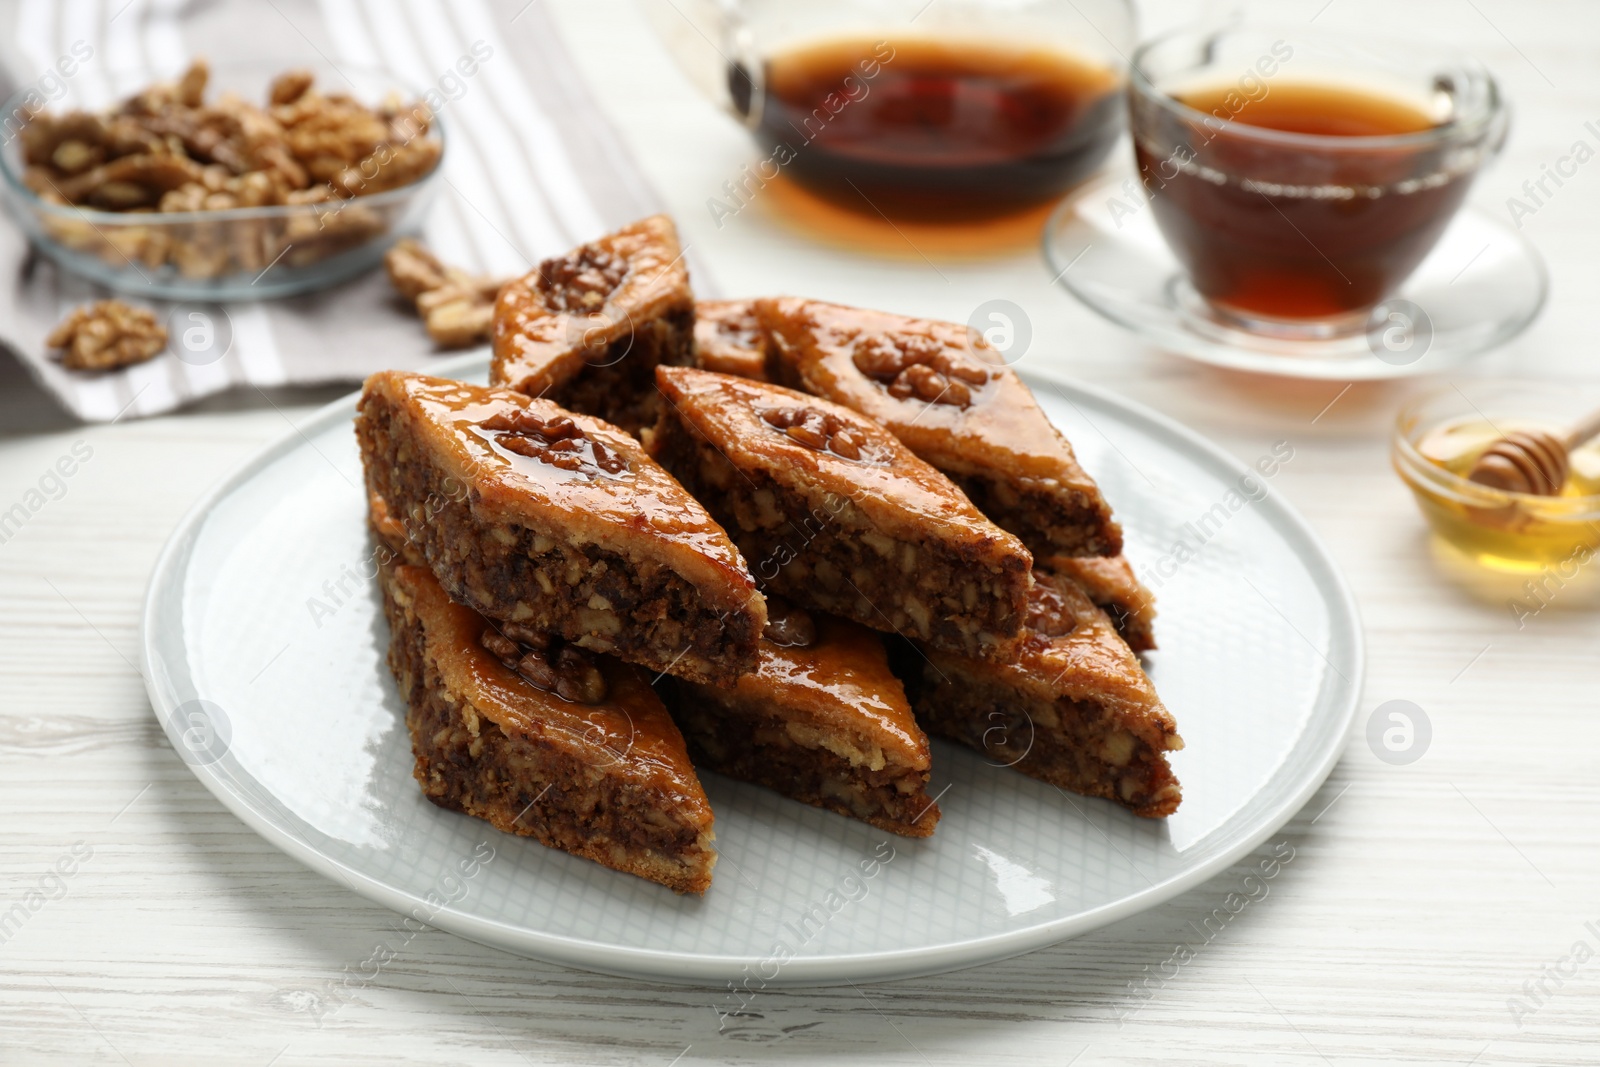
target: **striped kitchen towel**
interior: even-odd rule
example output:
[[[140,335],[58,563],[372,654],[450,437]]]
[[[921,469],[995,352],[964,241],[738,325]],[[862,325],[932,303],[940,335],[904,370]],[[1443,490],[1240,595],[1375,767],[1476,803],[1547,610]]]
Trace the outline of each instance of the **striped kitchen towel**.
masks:
[[[444,260],[477,272],[512,275],[620,224],[660,210],[657,199],[583,84],[541,0],[39,0],[0,0],[0,87],[10,93],[35,86],[58,107],[103,108],[156,79],[173,79],[198,55],[217,67],[239,61],[381,68],[411,86],[436,89],[449,138],[444,169],[422,237]],[[416,318],[397,302],[381,270],[330,290],[301,297],[222,305],[233,340],[225,356],[196,366],[167,351],[148,363],[97,376],[64,369],[46,354],[43,338],[73,306],[108,295],[96,286],[64,273],[31,249],[11,218],[0,220],[0,341],[9,346],[68,409],[89,422],[160,413],[220,390],[359,380],[380,368],[424,368],[438,356]],[[165,318],[173,305],[135,299]]]

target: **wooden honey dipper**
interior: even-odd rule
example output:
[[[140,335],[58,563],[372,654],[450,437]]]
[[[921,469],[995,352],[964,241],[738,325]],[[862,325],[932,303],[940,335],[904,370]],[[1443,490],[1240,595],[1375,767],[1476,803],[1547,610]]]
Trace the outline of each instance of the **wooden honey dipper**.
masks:
[[[1468,475],[1469,480],[1502,491],[1545,496],[1560,495],[1570,471],[1570,452],[1600,433],[1600,409],[1584,418],[1563,436],[1542,430],[1521,430],[1512,432],[1493,442],[1474,464]]]

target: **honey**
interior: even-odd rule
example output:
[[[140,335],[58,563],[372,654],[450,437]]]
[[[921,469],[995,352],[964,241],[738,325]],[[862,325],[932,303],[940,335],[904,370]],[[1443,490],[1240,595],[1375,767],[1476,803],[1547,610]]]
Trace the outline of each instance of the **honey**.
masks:
[[[1417,444],[1418,451],[1432,462],[1464,478],[1468,475],[1476,461],[1492,443],[1508,434],[1519,431],[1541,430],[1561,436],[1566,428],[1528,420],[1506,419],[1492,424],[1480,419],[1443,424],[1428,432]],[[1600,496],[1600,437],[1570,452],[1571,469],[1562,493],[1553,500]]]
[[[1600,441],[1593,441],[1571,452],[1571,471],[1560,495],[1545,497],[1502,492],[1466,480],[1475,462],[1494,441],[1516,430],[1542,430],[1560,435],[1566,428],[1548,422],[1509,418],[1495,420],[1493,424],[1483,417],[1471,416],[1439,423],[1416,437],[1409,450],[1397,448],[1396,467],[1413,490],[1423,514],[1440,537],[1478,563],[1499,570],[1533,573],[1556,564],[1586,564],[1600,544]]]

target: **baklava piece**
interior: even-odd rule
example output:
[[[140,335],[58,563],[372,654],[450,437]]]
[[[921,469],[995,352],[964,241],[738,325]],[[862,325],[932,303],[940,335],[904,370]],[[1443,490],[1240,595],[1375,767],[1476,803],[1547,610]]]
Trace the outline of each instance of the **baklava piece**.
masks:
[[[733,301],[700,301],[695,304],[694,348],[694,365],[703,369],[761,381],[766,379],[767,344],[765,332],[755,314],[751,300]]]
[[[1181,801],[1181,788],[1167,761],[1167,753],[1184,747],[1173,720],[1134,657],[1106,617],[1071,580],[1040,571],[1031,594],[1028,625],[1015,663],[996,664],[954,655],[923,645],[912,703],[924,728],[982,751],[992,763],[1006,765],[1070,792],[1109,799],[1144,817],[1172,815]]]
[[[891,672],[881,638],[853,623],[769,601],[770,618],[757,672],[743,676],[732,690],[681,682],[671,685],[667,702],[687,740],[695,766],[769,788],[798,801],[858,819],[884,830],[916,838],[932,834],[941,813],[926,792],[930,766],[929,741],[916,723],[899,679]]]
[[[1111,556],[1121,552],[1122,534],[1094,480],[1080,466],[1070,445],[1050,421],[1026,385],[1004,363],[1000,353],[967,326],[795,298],[754,300],[755,312],[772,348],[768,371],[776,381],[834,401],[881,422],[919,456],[952,478],[982,512],[1040,555]]]
[[[1068,577],[1086,593],[1091,601],[1108,615],[1119,633],[1134,652],[1155,650],[1154,623],[1156,613],[1153,593],[1138,580],[1127,560],[1119,555],[1112,557],[1080,557],[1052,556],[1040,562],[1041,567]]]
[[[649,668],[725,686],[756,666],[757,644],[766,620],[764,603],[735,545],[700,505],[629,436],[614,426],[505,389],[485,388],[406,372],[386,371],[367,379],[356,422],[370,496],[379,497],[452,598],[498,622],[519,624]]]
[[[838,405],[780,387],[691,368],[660,367],[656,375],[666,403],[653,437],[652,452],[707,506],[741,548],[763,586],[797,604],[981,658],[1001,659],[1010,654],[1022,623],[1033,560],[1020,542],[982,516],[954,485],[873,421]]]
[[[539,264],[535,270],[502,288],[493,313],[491,383],[558,402],[569,409],[601,417],[633,433],[654,424],[658,402],[653,375],[658,363],[686,365],[693,361],[694,303],[675,228],[669,218],[655,215]]]
[[[687,755],[684,739],[639,669],[573,648],[527,648],[503,635],[484,618],[452,601],[427,569],[401,565],[382,570],[385,610],[391,630],[389,664],[408,707],[407,720],[416,762],[414,772],[425,796],[436,805],[489,821],[494,827],[687,893],[704,893],[714,866],[713,813]]]

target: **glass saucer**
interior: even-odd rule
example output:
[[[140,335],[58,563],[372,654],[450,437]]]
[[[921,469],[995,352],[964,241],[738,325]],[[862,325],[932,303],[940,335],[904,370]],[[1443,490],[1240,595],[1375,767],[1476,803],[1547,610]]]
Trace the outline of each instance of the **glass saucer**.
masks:
[[[1055,210],[1044,230],[1044,252],[1056,281],[1089,308],[1175,354],[1226,368],[1291,377],[1350,381],[1384,379],[1434,373],[1456,366],[1518,335],[1540,312],[1548,290],[1547,272],[1538,252],[1510,227],[1483,213],[1464,208],[1398,294],[1343,331],[1320,336],[1248,329],[1215,313],[1194,290],[1158,230],[1141,185],[1132,174],[1113,173],[1082,187]]]

